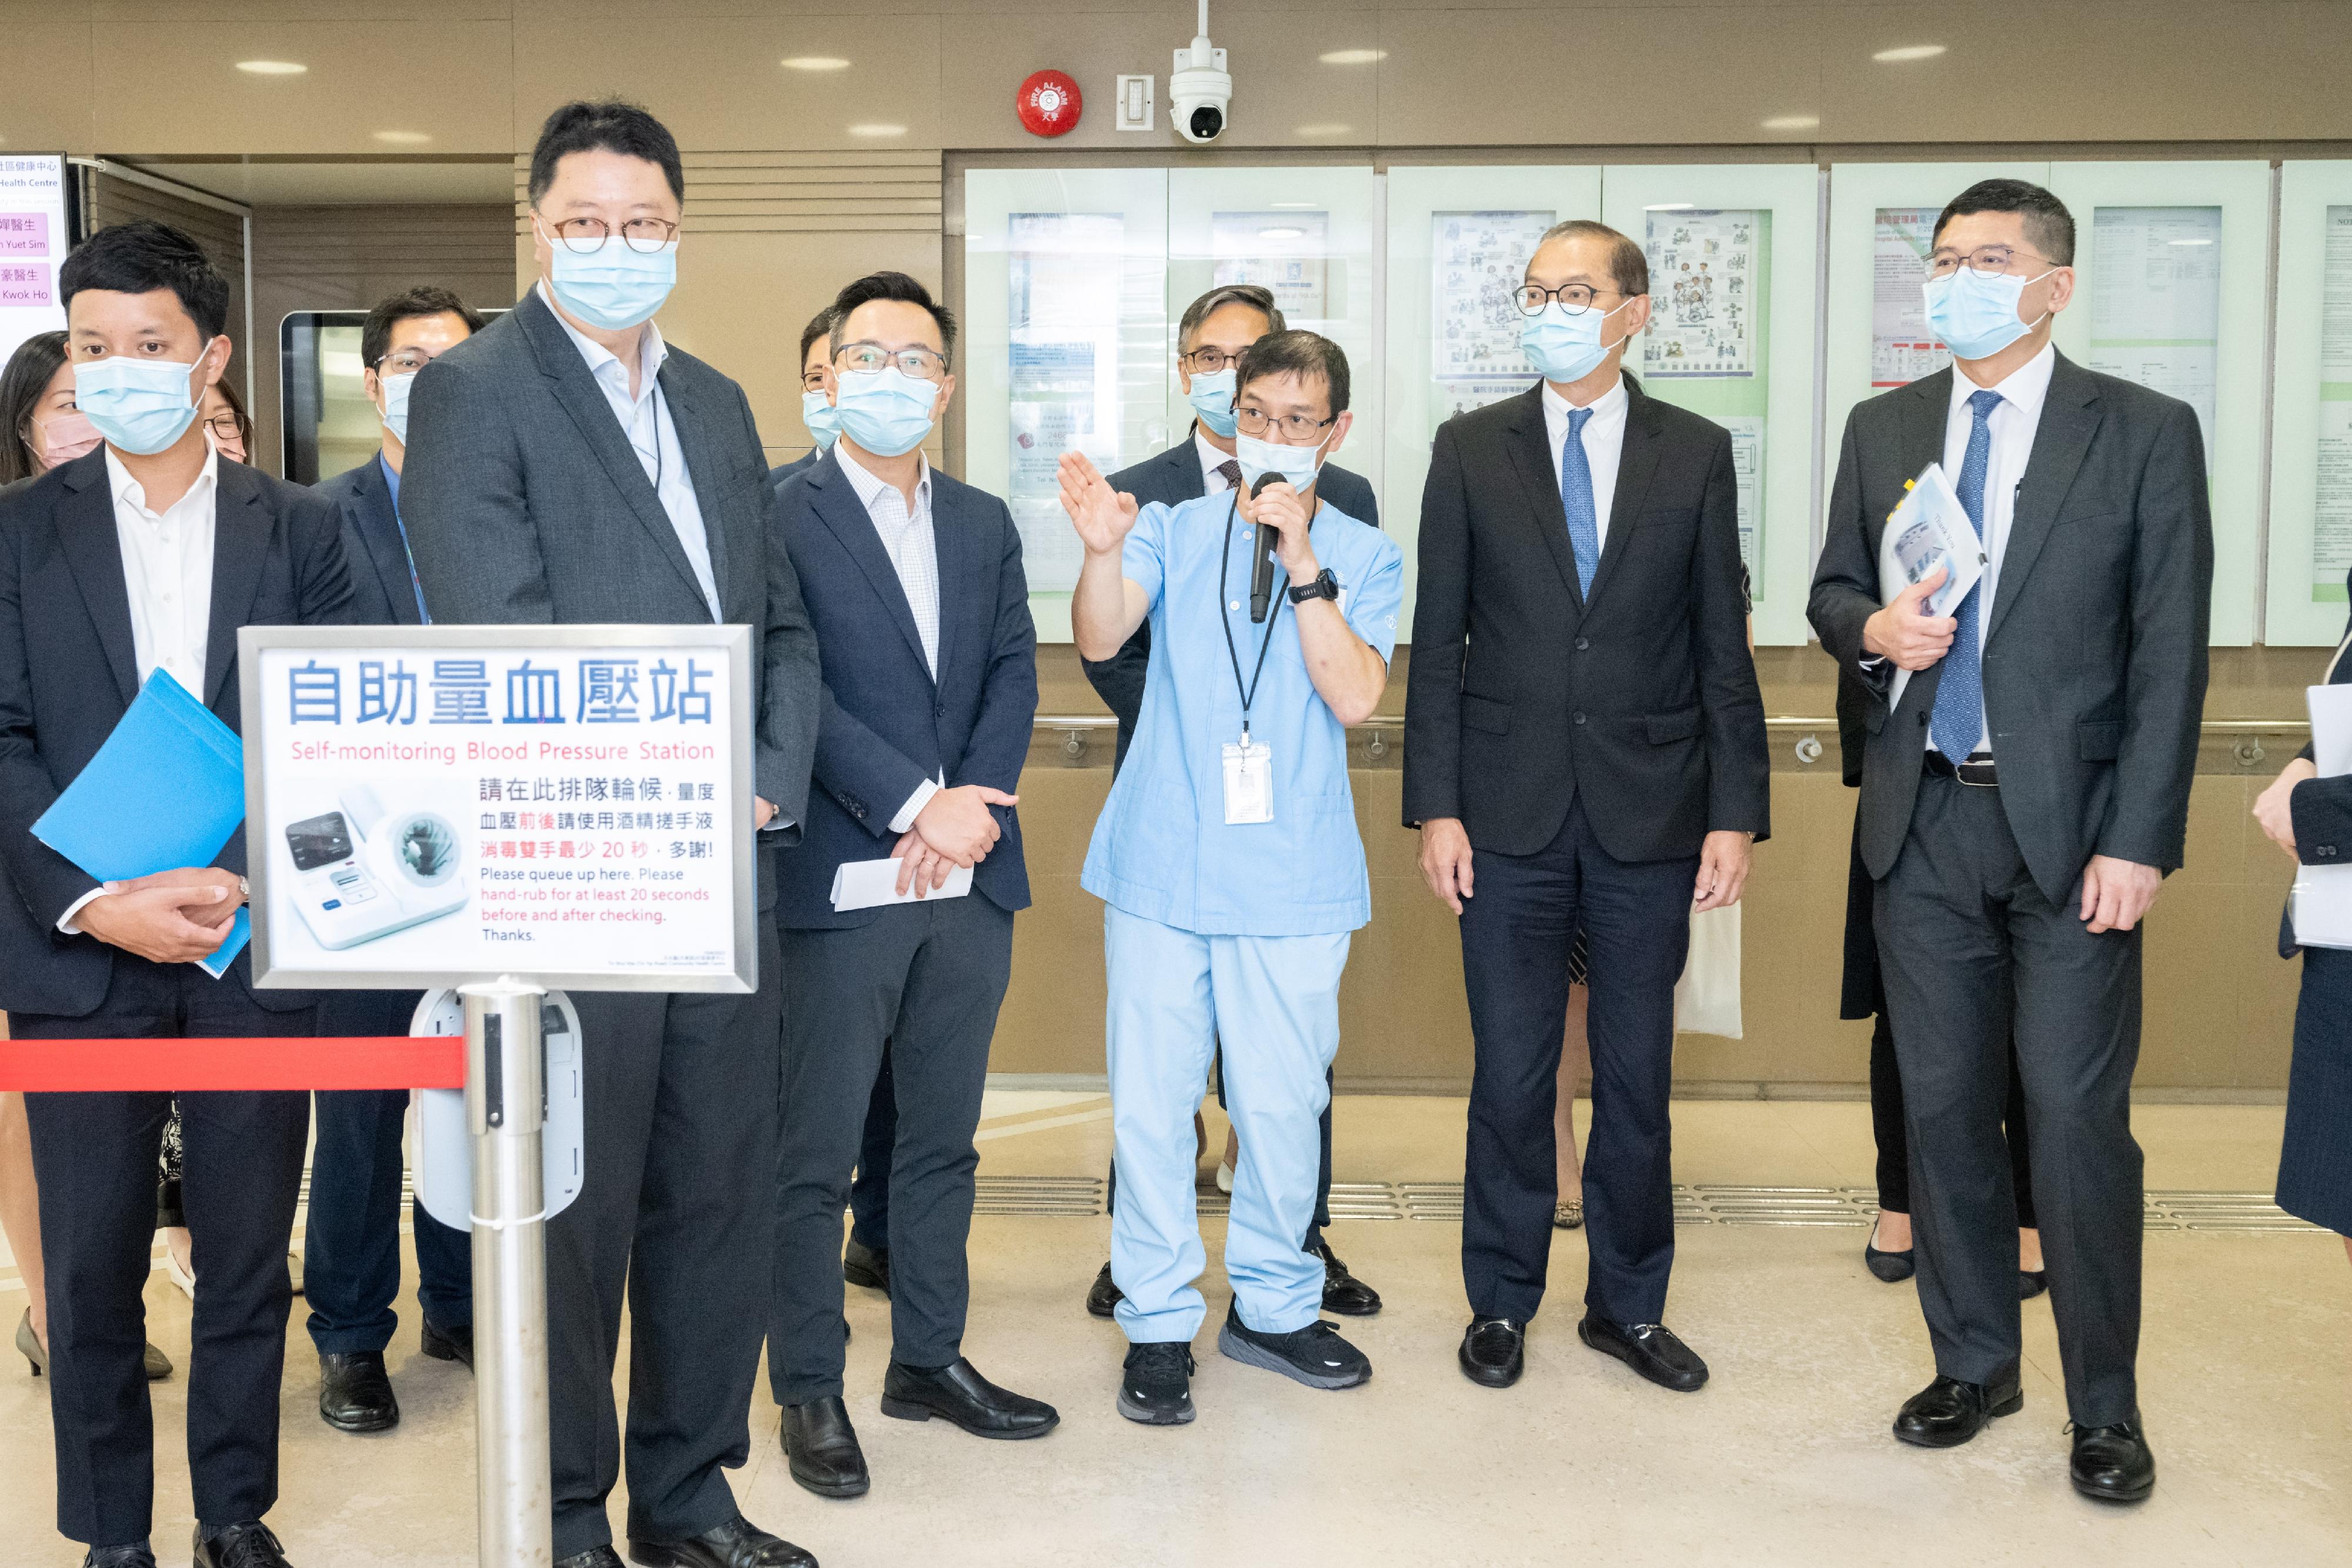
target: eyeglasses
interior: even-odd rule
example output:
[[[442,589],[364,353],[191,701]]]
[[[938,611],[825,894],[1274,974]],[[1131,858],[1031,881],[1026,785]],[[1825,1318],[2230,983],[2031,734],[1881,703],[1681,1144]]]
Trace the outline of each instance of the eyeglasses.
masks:
[[[826,383],[826,371],[822,368],[804,371],[803,378],[803,391],[824,391]]]
[[[1549,288],[1534,284],[1526,284],[1515,290],[1513,297],[1516,305],[1522,314],[1530,317],[1541,314],[1549,301],[1555,298],[1570,313],[1580,314],[1593,307],[1600,294],[1620,292],[1609,289],[1598,289],[1590,285],[1570,283],[1557,288]]]
[[[1235,409],[1236,426],[1241,432],[1255,438],[1265,438],[1270,430],[1278,427],[1285,444],[1304,445],[1312,441],[1318,431],[1335,423],[1337,415],[1317,421],[1302,414],[1285,415],[1277,419],[1256,408],[1242,406]]]
[[[553,224],[553,238],[570,251],[587,254],[600,248],[614,231],[604,219],[593,217],[574,217]],[[645,253],[658,251],[677,235],[678,224],[649,216],[629,219],[620,226],[620,236],[630,250]]]
[[[240,421],[231,413],[222,411],[203,421],[205,427],[216,440],[224,442],[242,442],[243,431]]]
[[[438,357],[420,350],[407,349],[386,355],[376,365],[380,376],[394,376],[415,374]]]
[[[1951,277],[1963,264],[1971,271],[1983,276],[1999,276],[2011,273],[2019,257],[2049,266],[2048,258],[2005,245],[1987,245],[1965,254],[1948,249],[1937,249],[1927,257],[1925,266],[1927,276],[1931,279]]]
[[[1228,352],[1220,348],[1204,347],[1179,356],[1197,374],[1216,374],[1230,367],[1237,365],[1240,354]]]
[[[835,354],[835,365],[840,371],[854,373],[875,373],[892,366],[913,379],[933,382],[942,381],[948,369],[945,357],[926,348],[913,347],[893,350],[873,342],[856,342],[845,345]],[[804,385],[822,385],[804,378]]]

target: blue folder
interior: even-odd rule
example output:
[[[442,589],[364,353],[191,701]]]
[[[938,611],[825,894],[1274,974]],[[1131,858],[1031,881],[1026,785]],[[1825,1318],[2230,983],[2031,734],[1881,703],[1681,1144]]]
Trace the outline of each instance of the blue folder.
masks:
[[[158,667],[91,760],[33,825],[34,836],[100,882],[127,881],[163,871],[211,864],[245,817],[242,743],[236,735],[166,672]],[[220,947],[201,964],[217,978],[250,936],[247,912],[240,909]]]

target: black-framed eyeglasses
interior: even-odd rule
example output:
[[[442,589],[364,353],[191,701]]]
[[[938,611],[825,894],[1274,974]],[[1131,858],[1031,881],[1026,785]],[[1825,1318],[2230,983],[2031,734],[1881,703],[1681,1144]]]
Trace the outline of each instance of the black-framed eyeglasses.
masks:
[[[836,371],[852,373],[875,373],[892,366],[914,379],[935,382],[944,379],[948,366],[945,356],[923,347],[891,349],[877,343],[862,341],[845,344],[834,354]],[[818,385],[822,382],[808,382],[804,376],[804,384]]]
[[[1179,357],[1196,374],[1217,374],[1227,369],[1237,365],[1240,352],[1229,352],[1220,348],[1209,346],[1199,348]]]
[[[202,423],[216,440],[226,442],[233,441],[241,443],[245,437],[242,423],[233,413],[224,411],[205,418]]]
[[[552,224],[552,237],[569,250],[578,253],[590,253],[601,248],[614,229],[602,218],[585,216],[564,219]],[[650,217],[635,217],[622,223],[618,232],[625,244],[633,251],[650,253],[657,251],[676,237],[679,225],[674,222]]]
[[[1335,423],[1338,414],[1318,421],[1296,413],[1276,418],[1258,409],[1239,405],[1234,412],[1238,430],[1255,438],[1265,438],[1271,429],[1278,429],[1286,444],[1303,445],[1308,444],[1319,431]]]
[[[1982,246],[1964,254],[1951,249],[1937,249],[1925,261],[1926,275],[1932,279],[1950,277],[1963,266],[1981,276],[2000,276],[2011,273],[2019,257],[2047,267],[2054,266],[2048,258],[2020,247],[1996,244]]]
[[[1550,301],[1556,298],[1571,314],[1580,314],[1593,307],[1601,294],[1621,292],[1595,287],[1587,284],[1572,283],[1553,289],[1531,283],[1522,285],[1514,291],[1513,300],[1522,314],[1530,317],[1541,314]]]

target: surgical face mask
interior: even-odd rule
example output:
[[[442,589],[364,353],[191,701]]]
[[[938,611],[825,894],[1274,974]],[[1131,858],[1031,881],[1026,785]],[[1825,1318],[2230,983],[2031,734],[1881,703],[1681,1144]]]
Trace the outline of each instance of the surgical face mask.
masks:
[[[1948,276],[1927,279],[1923,286],[1928,327],[1959,359],[1976,361],[1995,355],[2039,326],[2049,312],[2030,324],[2021,319],[2019,307],[2025,286],[2051,275],[2047,272],[2029,279],[2008,274],[1981,274],[1963,265]]]
[[[1599,367],[1616,343],[1602,341],[1602,324],[1632,301],[1606,313],[1591,307],[1580,312],[1570,312],[1556,298],[1548,301],[1542,312],[1523,321],[1521,344],[1530,362],[1548,381],[1564,384],[1578,382]]]
[[[1234,406],[1237,371],[1234,366],[1216,372],[1193,374],[1187,399],[1203,423],[1220,438],[1234,439],[1237,434]]]
[[[380,377],[379,383],[383,398],[381,420],[383,426],[404,448],[407,440],[408,405],[415,377],[415,372]]]
[[[55,467],[88,454],[100,444],[103,439],[97,428],[79,411],[68,410],[54,414],[45,420],[36,417],[31,422],[39,438],[36,454],[43,468]]]
[[[1328,441],[1310,447],[1282,444],[1241,433],[1236,437],[1235,457],[1242,472],[1244,491],[1253,491],[1261,477],[1271,473],[1302,494],[1315,482],[1320,465],[1320,456]]]
[[[619,235],[608,235],[598,248],[585,252],[573,250],[559,239],[550,240],[551,256],[550,280],[556,298],[571,313],[600,329],[618,331],[636,326],[655,316],[676,285],[676,239],[653,251],[635,251]]]
[[[179,440],[196,417],[197,405],[190,386],[196,364],[153,361],[124,356],[112,356],[75,365],[76,406],[108,443],[126,453],[143,455],[163,452]]]
[[[826,392],[821,388],[803,391],[803,421],[820,452],[830,449],[842,427],[841,412],[833,405]]]
[[[931,431],[940,386],[908,375],[892,364],[877,371],[841,373],[837,378],[836,412],[841,428],[862,450],[877,456],[898,456],[916,449]]]

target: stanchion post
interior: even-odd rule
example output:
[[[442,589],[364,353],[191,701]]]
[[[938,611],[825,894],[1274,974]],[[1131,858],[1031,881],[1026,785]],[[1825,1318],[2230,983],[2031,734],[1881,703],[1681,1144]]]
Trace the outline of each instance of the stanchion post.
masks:
[[[481,1568],[552,1568],[552,1530],[548,1400],[549,1376],[542,1149],[545,1074],[541,1018],[543,988],[511,977],[461,987],[466,1019],[467,1123],[473,1147],[471,1218],[478,1419],[478,1553]]]

